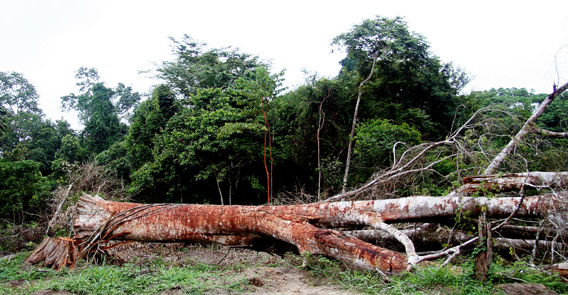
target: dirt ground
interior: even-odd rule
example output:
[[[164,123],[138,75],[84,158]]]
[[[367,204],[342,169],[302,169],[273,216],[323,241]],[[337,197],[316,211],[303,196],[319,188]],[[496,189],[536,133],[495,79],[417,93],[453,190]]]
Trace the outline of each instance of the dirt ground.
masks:
[[[136,243],[115,248],[114,253],[126,260],[143,265],[143,262],[158,258],[163,259],[167,262],[182,265],[193,263],[200,263],[218,265],[222,267],[227,267],[226,277],[235,281],[244,279],[249,282],[245,292],[240,294],[280,294],[289,295],[293,294],[304,295],[322,295],[357,294],[338,285],[334,285],[322,279],[314,278],[306,271],[292,265],[279,255],[256,251],[243,248],[233,248],[216,245],[153,244]],[[169,295],[185,294],[184,288],[165,290],[160,294]],[[206,294],[232,294],[226,288],[216,290],[209,290]]]

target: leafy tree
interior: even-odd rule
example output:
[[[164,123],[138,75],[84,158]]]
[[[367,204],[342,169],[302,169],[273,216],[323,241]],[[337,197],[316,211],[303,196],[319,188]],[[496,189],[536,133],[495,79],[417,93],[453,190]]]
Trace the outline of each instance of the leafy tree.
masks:
[[[176,57],[176,61],[169,61],[163,62],[160,68],[158,68],[158,77],[164,80],[168,86],[178,94],[185,98],[189,98],[192,94],[196,94],[199,89],[216,88],[226,89],[235,84],[235,81],[240,77],[246,76],[247,72],[254,71],[257,67],[265,65],[259,61],[258,58],[247,54],[241,53],[236,49],[229,48],[213,49],[206,49],[206,44],[199,43],[188,35],[184,35],[181,41],[171,38],[173,44],[173,52]]]
[[[237,82],[237,86],[244,95],[253,99],[253,103],[260,103],[262,113],[264,121],[264,145],[263,154],[265,171],[267,176],[267,203],[270,204],[273,193],[272,188],[273,190],[273,165],[272,142],[271,130],[267,114],[266,106],[276,95],[280,91],[278,88],[281,84],[279,78],[284,74],[274,75],[270,75],[268,71],[265,67],[261,67],[254,70],[252,79],[245,79],[241,77]],[[268,155],[267,155],[267,144],[268,146]],[[268,166],[268,156],[270,161]]]
[[[3,132],[3,136],[1,137],[0,148],[3,157],[22,159],[27,151],[18,145],[24,141],[29,141],[35,125],[42,120],[42,113],[38,106],[38,95],[34,87],[24,76],[19,73],[13,72],[0,72],[0,110],[2,117],[1,124]]]
[[[160,85],[154,89],[151,98],[141,103],[136,110],[133,117],[126,140],[126,147],[129,160],[134,170],[138,169],[146,163],[154,160],[152,152],[156,139],[164,130],[169,119],[181,109],[180,103],[176,101],[174,93],[165,85]]]
[[[365,181],[375,172],[380,168],[385,168],[393,163],[393,147],[399,142],[398,148],[399,156],[401,150],[405,151],[405,147],[415,145],[421,143],[421,135],[419,131],[405,123],[399,125],[393,124],[385,119],[375,119],[362,123],[357,127],[356,144],[354,151],[354,161],[358,170],[356,179],[360,181]]]
[[[57,153],[57,159],[66,161],[70,163],[81,162],[85,156],[85,152],[83,147],[82,147],[78,138],[72,134],[66,134],[61,141],[61,146]]]
[[[52,172],[51,167],[61,143],[61,140],[65,135],[73,132],[66,121],[62,121],[52,122],[43,118],[43,114],[38,105],[38,96],[33,86],[19,73],[8,73],[0,72],[0,99],[2,103],[0,107],[3,114],[2,118],[4,129],[4,133],[0,140],[0,153],[4,159],[12,161],[32,160],[40,164],[39,170],[46,176]]]
[[[374,70],[375,74],[369,82],[363,95],[363,102],[369,102],[364,107],[371,115],[394,120],[399,124],[408,119],[417,122],[426,120],[430,122],[416,126],[427,138],[433,139],[445,136],[451,125],[457,105],[455,97],[470,79],[459,68],[455,68],[452,64],[444,64],[435,56],[430,53],[428,44],[422,35],[409,31],[406,22],[399,17],[393,19],[379,17],[366,20],[355,26],[352,30],[336,37],[332,43],[347,49],[347,56],[341,61],[342,67],[341,75],[351,75],[355,72],[362,77],[367,76],[375,59],[377,61]],[[424,112],[415,112],[419,109]]]
[[[25,112],[37,115],[41,115],[42,111],[39,109],[38,102],[39,97],[34,87],[22,74],[14,72],[0,72],[0,106],[5,110],[2,112],[8,113],[13,116],[21,112]]]
[[[256,190],[267,190],[259,184],[257,176],[260,171],[262,159],[262,133],[265,129],[258,104],[253,103],[258,98],[247,96],[243,89],[235,88],[225,90],[218,88],[202,89],[190,98],[192,107],[185,108],[170,118],[164,132],[160,133],[154,141],[153,162],[148,162],[133,173],[131,190],[137,193],[137,197],[143,200],[192,202],[201,201],[217,203],[245,203],[251,201],[249,193]],[[155,200],[161,194],[165,199]]]
[[[323,173],[322,182],[322,190],[324,194],[333,193],[341,186],[341,173],[338,168],[342,165],[338,158],[344,158],[345,148],[347,144],[350,122],[352,114],[353,90],[357,89],[356,81],[350,76],[342,76],[332,79],[324,79],[313,76],[308,78],[305,84],[292,91],[275,98],[271,103],[270,116],[273,122],[273,131],[275,142],[276,157],[279,163],[274,169],[279,172],[276,184],[281,188],[291,189],[300,185],[302,189],[308,192],[313,192],[317,190],[318,176],[319,172]],[[318,126],[322,126],[319,134],[321,167],[318,169],[318,135]]]
[[[444,124],[444,119],[438,117],[441,109],[451,102],[452,94],[457,94],[456,89],[452,89],[449,77],[438,77],[447,71],[443,71],[440,62],[428,52],[428,45],[422,36],[409,31],[405,22],[399,17],[393,19],[377,17],[378,18],[365,20],[350,31],[334,38],[333,44],[345,47],[347,51],[347,57],[341,62],[343,66],[342,74],[351,74],[355,72],[362,77],[359,87],[348,145],[342,192],[346,191],[350,166],[352,146],[359,110],[364,88],[371,89],[370,94],[379,99],[376,103],[383,112],[390,107],[394,110],[421,109],[425,111],[425,115],[415,119],[422,120],[432,118],[434,122],[438,123],[434,130],[423,130],[429,132],[437,131],[436,137],[441,137]],[[420,112],[404,112],[406,118],[415,114],[424,115]],[[393,118],[400,117],[398,113],[391,113],[387,118]],[[425,126],[434,126],[430,123]]]
[[[89,69],[82,67],[76,72],[76,78],[80,80],[77,84],[80,88],[81,93],[78,95],[72,94],[62,97],[62,107],[65,109],[74,109],[79,112],[79,116],[85,127],[82,132],[83,144],[91,154],[97,154],[105,150],[124,136],[126,132],[127,127],[120,122],[119,116],[128,113],[140,99],[139,93],[133,93],[131,88],[120,84],[114,89],[106,87],[103,83],[99,82],[98,72],[94,69]]]
[[[155,200],[158,192],[166,197],[160,200],[181,201],[234,202],[247,202],[241,198],[246,190],[269,190],[260,184],[254,171],[263,166],[256,166],[263,153],[256,149],[263,144],[258,136],[268,130],[264,122],[261,110],[275,94],[274,89],[277,83],[274,76],[269,75],[257,58],[230,48],[208,49],[185,34],[182,42],[172,38],[176,60],[162,63],[158,70],[158,77],[164,80],[166,84],[156,89],[150,102],[142,104],[134,115],[126,146],[129,156],[135,155],[130,191],[142,200]],[[183,98],[179,102],[174,100],[174,94]]]
[[[44,177],[40,175],[40,163],[28,160],[11,162],[0,158],[0,200],[3,205],[0,209],[0,218],[4,219],[8,219],[15,223],[24,223],[27,219],[27,217],[39,212],[50,195],[49,193],[55,186]]]
[[[95,157],[96,162],[100,165],[104,165],[107,171],[110,171],[117,179],[128,180],[130,176],[132,169],[132,163],[127,156],[127,150],[125,141],[118,141],[113,144],[106,150],[102,152]]]
[[[510,137],[501,135],[506,134],[512,135],[517,133],[524,122],[531,116],[533,112],[548,94],[538,94],[523,88],[496,88],[488,90],[472,92],[468,97],[468,102],[478,107],[488,107],[499,111],[488,114],[487,119],[491,121],[491,125],[483,126],[483,147],[485,153],[497,153],[509,142]],[[515,151],[504,164],[504,168],[510,171],[524,171],[528,169],[532,171],[558,171],[565,170],[568,165],[568,151],[566,147],[567,140],[560,138],[548,138],[539,134],[532,134],[525,138]],[[566,116],[566,100],[565,96],[560,96],[551,104],[545,113],[540,116],[536,123],[543,129],[564,132],[568,131]],[[485,157],[481,161],[485,166]]]
[[[0,139],[1,139],[3,135],[7,132],[8,128],[8,121],[7,119],[8,115],[8,111],[2,106],[0,106]]]

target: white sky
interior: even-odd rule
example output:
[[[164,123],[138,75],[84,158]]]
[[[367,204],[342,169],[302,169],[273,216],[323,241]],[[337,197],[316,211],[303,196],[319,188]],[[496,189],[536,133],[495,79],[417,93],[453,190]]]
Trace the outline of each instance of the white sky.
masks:
[[[40,97],[40,106],[50,119],[66,118],[76,127],[74,115],[60,111],[60,97],[76,91],[74,73],[81,66],[98,68],[102,81],[113,88],[119,81],[131,86],[137,91],[147,93],[156,82],[138,71],[155,69],[154,63],[172,59],[169,36],[179,39],[185,33],[214,48],[232,46],[271,61],[275,71],[286,69],[286,85],[292,88],[304,81],[303,68],[331,78],[337,74],[342,53],[331,54],[331,39],[367,19],[377,15],[389,17],[404,16],[410,29],[425,36],[433,52],[445,62],[451,62],[464,69],[474,77],[467,90],[484,90],[496,87],[522,87],[540,92],[550,93],[553,83],[564,83],[568,81],[568,0],[514,1],[416,1],[388,0],[360,1],[356,0],[340,1],[289,0],[285,1],[205,0],[199,1],[61,0],[0,0],[0,71],[15,71],[21,73],[36,87]]]

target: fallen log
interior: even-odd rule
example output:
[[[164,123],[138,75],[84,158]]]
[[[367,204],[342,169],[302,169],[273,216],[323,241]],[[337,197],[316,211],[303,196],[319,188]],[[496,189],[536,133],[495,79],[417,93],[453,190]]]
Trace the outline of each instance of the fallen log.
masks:
[[[46,266],[60,267],[64,265],[73,266],[76,260],[106,250],[109,241],[186,242],[209,242],[227,245],[250,245],[255,241],[269,236],[296,246],[300,253],[310,253],[328,256],[348,263],[358,268],[394,272],[406,269],[421,260],[407,234],[386,223],[403,222],[417,220],[433,220],[443,217],[453,216],[459,212],[469,212],[473,217],[483,210],[491,217],[509,216],[513,211],[518,216],[543,217],[564,207],[565,193],[524,197],[487,198],[457,197],[411,197],[391,200],[351,201],[284,206],[237,206],[170,204],[143,204],[107,201],[97,196],[83,195],[77,204],[79,214],[74,223],[76,234],[71,244],[52,241],[51,246],[36,249],[27,261],[34,264],[43,261]],[[336,229],[356,226],[369,226],[390,234],[405,247],[405,254],[379,247],[363,241]],[[64,263],[55,263],[62,260],[57,255],[76,251],[80,255],[68,255]],[[53,250],[52,247],[65,247],[65,250]]]
[[[527,188],[546,189],[555,189],[568,187],[568,172],[529,172],[527,173],[512,173],[500,175],[485,175],[466,177],[462,180],[464,184],[453,193],[455,195],[459,194],[470,195],[474,193],[495,192],[507,192],[519,190],[523,187]]]
[[[446,228],[440,227],[435,224],[428,224],[424,227],[420,227],[413,229],[403,230],[403,232],[409,236],[418,248],[423,248],[422,252],[433,248],[439,249],[445,246],[448,247],[457,245],[465,242],[475,237],[474,234],[465,232],[460,230],[451,230]],[[550,248],[554,245],[555,249],[562,249],[566,247],[563,243],[549,241],[554,237],[549,237],[545,240],[541,239],[537,240],[534,235],[531,237],[505,237],[501,236],[497,237],[493,237],[493,246],[497,249],[508,252],[511,248],[523,250],[531,250],[535,247],[535,243],[538,248]],[[382,246],[396,244],[396,239],[391,235],[375,230],[355,230],[353,231],[347,231],[346,233],[364,241],[370,242]]]

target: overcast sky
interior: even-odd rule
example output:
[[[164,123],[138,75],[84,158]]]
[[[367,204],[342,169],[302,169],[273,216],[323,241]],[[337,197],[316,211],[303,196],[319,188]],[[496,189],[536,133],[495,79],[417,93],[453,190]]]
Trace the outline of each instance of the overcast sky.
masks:
[[[485,90],[495,87],[521,87],[547,93],[551,91],[553,83],[564,83],[568,81],[568,1],[523,1],[392,1],[312,1],[308,0],[264,1],[233,0],[229,1],[187,1],[99,0],[95,1],[63,0],[0,0],[0,71],[13,71],[21,73],[36,87],[40,97],[40,105],[49,118],[76,121],[73,116],[60,110],[60,97],[76,91],[74,73],[81,66],[96,68],[106,85],[114,87],[119,82],[132,86],[136,91],[147,93],[158,82],[139,72],[156,69],[154,64],[172,58],[169,37],[180,38],[185,33],[214,48],[232,46],[270,61],[276,71],[286,69],[285,84],[291,88],[302,83],[304,79],[303,69],[333,78],[338,72],[342,53],[332,53],[331,39],[367,19],[378,15],[388,17],[403,16],[411,30],[423,35],[431,45],[431,50],[445,62],[452,62],[472,75],[473,79],[467,90]]]

